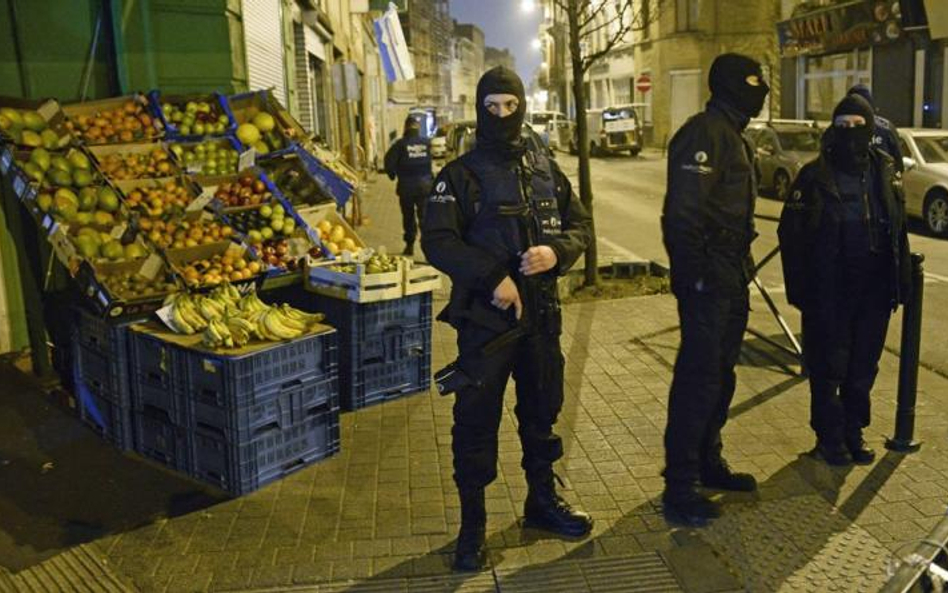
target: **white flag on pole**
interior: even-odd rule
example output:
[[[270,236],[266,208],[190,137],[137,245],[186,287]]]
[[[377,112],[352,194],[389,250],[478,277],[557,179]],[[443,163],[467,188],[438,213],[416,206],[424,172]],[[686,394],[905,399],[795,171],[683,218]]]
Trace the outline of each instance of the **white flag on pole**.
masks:
[[[391,3],[383,16],[374,20],[374,27],[383,66],[388,82],[394,82],[401,80],[413,80],[415,75],[410,53],[402,30],[396,6]]]

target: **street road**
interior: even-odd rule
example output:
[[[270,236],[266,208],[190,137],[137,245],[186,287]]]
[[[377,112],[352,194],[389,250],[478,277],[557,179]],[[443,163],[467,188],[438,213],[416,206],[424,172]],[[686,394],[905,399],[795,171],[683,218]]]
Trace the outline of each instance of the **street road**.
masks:
[[[591,159],[594,199],[594,212],[601,251],[627,251],[643,258],[667,264],[667,257],[662,242],[659,222],[666,182],[666,161],[658,151],[647,151],[637,158],[622,156]],[[912,249],[925,255],[926,280],[922,338],[922,365],[948,378],[948,327],[944,311],[948,305],[948,241],[925,235],[919,223],[911,223],[910,242]],[[776,232],[781,203],[762,196],[757,203],[757,229],[760,235],[752,248],[758,261],[777,246]],[[760,278],[794,331],[799,332],[799,314],[785,302],[780,261],[777,256],[760,272]],[[780,331],[756,289],[751,288],[753,298],[751,327],[771,337],[779,335]],[[887,348],[895,352],[900,351],[901,314],[897,312],[890,325]],[[555,157],[563,169],[576,184],[577,158],[558,152]]]

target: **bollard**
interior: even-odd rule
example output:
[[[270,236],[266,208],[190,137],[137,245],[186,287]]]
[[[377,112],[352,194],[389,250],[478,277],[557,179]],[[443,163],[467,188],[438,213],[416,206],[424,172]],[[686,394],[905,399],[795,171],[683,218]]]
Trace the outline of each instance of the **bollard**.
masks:
[[[915,419],[915,410],[917,391],[918,370],[920,359],[920,347],[924,277],[924,254],[912,253],[911,261],[912,290],[909,301],[904,305],[903,312],[897,405],[894,436],[886,441],[886,448],[898,452],[916,452],[920,447],[920,443],[913,442]]]

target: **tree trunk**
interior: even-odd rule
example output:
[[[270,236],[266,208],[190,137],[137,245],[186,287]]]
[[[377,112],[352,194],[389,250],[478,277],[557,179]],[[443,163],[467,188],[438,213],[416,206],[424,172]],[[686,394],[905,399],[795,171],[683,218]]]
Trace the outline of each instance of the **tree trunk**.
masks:
[[[579,24],[580,12],[578,0],[569,0],[568,20],[569,40],[573,78],[572,82],[576,111],[576,121],[579,167],[579,192],[581,201],[592,218],[593,215],[593,196],[591,184],[590,161],[590,147],[586,115],[586,99],[585,95],[583,61],[580,48],[580,37]],[[591,224],[592,230],[592,238],[585,254],[584,282],[588,287],[599,283],[597,243],[594,219]]]

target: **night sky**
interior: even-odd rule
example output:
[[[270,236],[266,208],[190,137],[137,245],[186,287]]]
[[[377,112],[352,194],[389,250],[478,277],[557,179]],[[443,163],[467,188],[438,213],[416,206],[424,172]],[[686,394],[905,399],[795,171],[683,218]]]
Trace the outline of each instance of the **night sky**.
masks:
[[[474,23],[484,31],[486,45],[499,48],[507,48],[515,55],[517,71],[527,86],[534,71],[540,65],[541,53],[530,46],[531,40],[536,38],[541,17],[540,7],[535,8],[532,13],[521,12],[520,0],[450,0],[450,15],[460,23]]]

